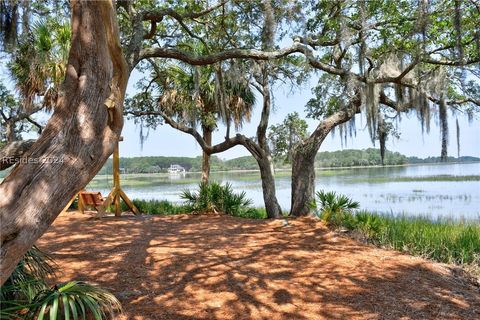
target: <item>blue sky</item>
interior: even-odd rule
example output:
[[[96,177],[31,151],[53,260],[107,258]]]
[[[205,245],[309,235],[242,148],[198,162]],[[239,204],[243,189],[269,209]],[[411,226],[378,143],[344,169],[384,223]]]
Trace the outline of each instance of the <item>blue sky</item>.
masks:
[[[120,147],[120,155],[124,157],[145,156],[184,156],[193,157],[201,154],[201,149],[191,136],[171,128],[167,125],[160,126],[155,130],[150,130],[149,135],[142,148],[140,144],[139,133],[140,128],[131,121],[126,121],[123,133],[124,139]],[[408,156],[426,157],[431,156],[439,156],[441,148],[440,131],[435,119],[432,119],[430,133],[422,133],[421,125],[415,114],[401,116],[402,120],[399,126],[400,139],[396,140],[391,138],[387,143],[387,149],[399,152]],[[287,114],[295,111],[304,117],[304,107],[311,96],[311,89],[314,85],[314,81],[312,80],[300,90],[291,95],[286,88],[279,87],[274,89],[275,107],[269,123],[274,124],[281,122]],[[460,129],[460,155],[468,155],[480,157],[480,120],[478,115],[470,124],[465,115],[458,114]],[[372,143],[365,125],[365,122],[361,115],[357,115],[356,123],[357,135],[347,139],[347,145],[343,144],[343,149],[361,149],[372,147]],[[455,116],[449,115],[449,155],[457,156]],[[321,146],[320,151],[333,151],[342,149],[341,141],[337,132],[334,136],[330,134]],[[254,136],[260,115],[261,110],[258,104],[254,111],[251,123],[244,126],[241,132],[247,136]],[[219,157],[228,159],[250,154],[242,146],[238,146],[218,155]],[[131,76],[126,94],[134,94],[134,86],[141,76],[137,71]],[[220,126],[214,134],[214,142],[220,142],[224,135],[224,127]],[[310,131],[314,129],[317,124],[314,120],[307,119]]]

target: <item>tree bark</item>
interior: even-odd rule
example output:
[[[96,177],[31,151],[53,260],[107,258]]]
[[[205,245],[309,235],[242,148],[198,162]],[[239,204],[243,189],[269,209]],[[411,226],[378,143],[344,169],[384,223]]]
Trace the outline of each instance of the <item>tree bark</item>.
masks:
[[[209,180],[210,172],[210,155],[204,151],[203,150],[202,161],[202,173],[201,182],[204,184],[208,184]],[[203,138],[205,142],[206,145],[211,146],[212,144],[212,130],[204,125],[203,130]]]
[[[292,154],[292,181],[291,210],[290,215],[295,216],[304,216],[309,215],[311,210],[310,205],[311,201],[314,199],[315,187],[315,169],[314,165],[315,161],[315,157],[318,151],[318,150],[312,141],[311,143],[299,146]]]
[[[8,143],[0,149],[0,171],[4,170],[12,166],[18,162],[20,162],[20,158],[27,152],[29,151],[34,144],[36,140],[30,139],[32,140],[23,140],[15,141]]]
[[[271,164],[271,160],[267,155],[261,158],[257,158],[257,162],[259,166],[261,176],[263,196],[264,200],[265,208],[267,213],[267,217],[271,219],[277,219],[282,217],[282,211],[277,199],[276,195],[276,191],[274,175]]]
[[[112,152],[123,126],[122,108],[128,77],[128,69],[120,47],[115,9],[112,1],[100,1],[72,0],[72,37],[70,53],[62,93],[57,100],[54,113],[45,128],[42,134],[26,155],[30,162],[19,164],[0,185],[0,218],[1,250],[0,278],[2,285],[9,276],[23,255],[47,229],[73,196],[87,184],[96,174]]]
[[[296,146],[292,154],[292,164],[291,207],[290,216],[304,216],[310,214],[310,202],[314,199],[315,185],[315,170],[314,165],[315,161],[315,157],[323,141],[334,127],[347,121],[354,117],[356,113],[360,113],[360,106],[361,102],[359,98],[355,98],[351,103],[349,108],[345,110],[337,112],[323,120],[309,137]]]

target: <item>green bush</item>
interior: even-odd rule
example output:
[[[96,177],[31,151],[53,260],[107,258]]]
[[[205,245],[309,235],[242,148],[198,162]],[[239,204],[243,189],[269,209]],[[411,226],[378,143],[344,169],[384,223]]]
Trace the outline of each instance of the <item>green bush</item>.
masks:
[[[316,199],[320,205],[320,207],[317,211],[317,215],[328,225],[334,227],[338,227],[342,226],[347,227],[350,229],[354,227],[351,225],[352,219],[352,213],[353,209],[357,209],[359,207],[359,203],[351,200],[347,196],[343,195],[337,195],[336,192],[325,192],[321,190],[316,193]]]
[[[181,198],[186,201],[186,206],[190,208],[190,211],[195,213],[212,212],[222,212],[233,216],[244,217],[258,217],[259,213],[257,209],[251,208],[252,202],[251,200],[246,198],[246,193],[243,191],[239,193],[234,193],[230,182],[223,185],[216,182],[213,182],[208,184],[200,183],[197,191],[184,190],[181,195]]]

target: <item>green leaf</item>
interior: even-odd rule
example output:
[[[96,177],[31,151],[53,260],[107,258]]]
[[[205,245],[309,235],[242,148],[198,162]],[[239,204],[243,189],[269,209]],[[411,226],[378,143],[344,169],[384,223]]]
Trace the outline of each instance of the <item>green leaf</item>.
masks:
[[[49,320],[56,320],[58,315],[59,298],[58,296],[53,299],[53,304],[51,308],[49,313],[50,317]]]
[[[67,302],[69,302],[70,308],[72,312],[72,315],[74,320],[78,320],[78,312],[74,298],[73,297]]]
[[[70,320],[70,311],[69,300],[68,296],[64,295],[62,295],[62,301],[64,312],[64,320]]]
[[[48,305],[48,301],[45,301],[42,306],[42,308],[41,308],[39,313],[38,318],[37,320],[43,320],[44,318],[45,312]]]

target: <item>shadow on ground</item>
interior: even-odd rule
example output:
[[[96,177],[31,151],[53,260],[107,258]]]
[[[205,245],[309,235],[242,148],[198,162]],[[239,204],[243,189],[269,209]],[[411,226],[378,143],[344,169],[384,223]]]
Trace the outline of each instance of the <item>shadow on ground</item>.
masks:
[[[99,220],[91,220],[77,213],[68,213],[60,217],[39,242],[40,247],[54,256],[64,272],[58,280],[77,279],[96,283],[111,290],[123,303],[126,319],[401,319],[480,319],[480,295],[479,290],[451,276],[444,266],[409,256],[364,245],[331,232],[313,219],[294,220],[289,227],[282,227],[281,221],[259,221],[220,216],[123,217],[119,218],[110,217]]]

